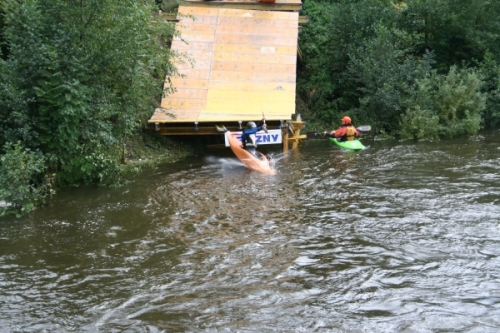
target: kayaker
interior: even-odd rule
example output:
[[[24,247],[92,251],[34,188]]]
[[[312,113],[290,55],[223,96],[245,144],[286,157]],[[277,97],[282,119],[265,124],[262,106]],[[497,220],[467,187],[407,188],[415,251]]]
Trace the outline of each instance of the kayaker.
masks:
[[[253,155],[260,159],[260,154],[256,153],[257,142],[256,135],[255,135],[258,131],[263,130],[267,132],[267,126],[265,123],[265,119],[262,120],[257,127],[255,122],[251,121],[246,123],[246,129],[242,132],[241,139],[243,146],[243,148],[249,152]]]
[[[342,126],[338,129],[329,133],[324,131],[324,135],[328,137],[333,137],[337,138],[338,141],[351,141],[355,139],[353,138],[359,137],[359,132],[352,124],[351,118],[347,116],[345,116],[341,119],[342,123]]]

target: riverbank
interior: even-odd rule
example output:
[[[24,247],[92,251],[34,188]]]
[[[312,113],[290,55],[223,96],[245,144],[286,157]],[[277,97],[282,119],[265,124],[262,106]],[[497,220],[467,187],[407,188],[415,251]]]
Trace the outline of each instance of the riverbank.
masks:
[[[142,135],[129,139],[125,144],[122,159],[122,164],[124,173],[129,176],[154,167],[160,164],[168,164],[175,163],[191,156],[195,156],[201,154],[206,150],[206,146],[199,143],[198,140],[193,140],[188,138],[170,137],[156,135],[149,133],[143,133]]]
[[[120,152],[120,147],[113,147],[115,157],[120,160],[115,160],[115,167],[104,171],[108,173],[105,181],[93,183],[93,185],[103,187],[120,187],[136,179],[142,173],[152,169],[161,164],[173,164],[191,156],[196,156],[205,150],[206,146],[189,139],[158,136],[151,133],[139,133],[125,139]],[[23,184],[23,174],[16,170],[15,176],[10,176],[10,182],[0,186],[0,216],[13,215],[19,217],[28,213],[39,207],[46,207],[55,193],[67,187],[78,187],[86,185],[82,183],[74,183],[70,185],[57,185],[56,180],[57,174],[53,173],[43,182],[36,186],[22,187],[22,191],[17,189]],[[25,161],[27,156],[23,156]]]

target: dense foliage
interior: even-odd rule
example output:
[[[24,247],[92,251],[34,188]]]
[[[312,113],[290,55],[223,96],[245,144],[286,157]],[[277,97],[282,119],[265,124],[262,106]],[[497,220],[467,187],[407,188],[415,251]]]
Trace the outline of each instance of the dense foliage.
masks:
[[[154,1],[120,0],[91,0],[78,2],[63,0],[0,0],[2,55],[0,61],[0,152],[3,156],[0,185],[23,183],[17,194],[11,189],[0,191],[0,199],[25,208],[39,204],[56,183],[61,186],[95,183],[109,184],[119,182],[122,175],[120,165],[126,138],[137,135],[160,99],[165,75],[175,73],[171,60],[177,56],[169,51],[169,44],[175,32],[172,24],[154,24],[158,8]],[[26,170],[17,176],[11,169],[17,164],[26,166]],[[43,182],[53,174],[57,175],[55,182]],[[28,200],[32,205],[25,205]]]
[[[378,132],[394,137],[424,139],[434,139],[475,134],[483,127],[495,127],[500,125],[500,66],[500,25],[498,19],[500,12],[500,1],[450,0],[309,0],[304,3],[302,14],[309,16],[309,23],[304,25],[299,44],[302,54],[298,75],[298,98],[305,103],[307,115],[313,123],[334,126],[343,114],[349,114],[358,124],[365,123],[371,124]]]

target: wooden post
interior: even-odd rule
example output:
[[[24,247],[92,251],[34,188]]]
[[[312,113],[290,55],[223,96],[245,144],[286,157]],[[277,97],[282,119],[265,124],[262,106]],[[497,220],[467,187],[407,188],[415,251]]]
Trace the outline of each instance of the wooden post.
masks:
[[[301,135],[300,130],[306,127],[301,118],[298,114],[296,121],[285,122],[282,128],[283,144],[283,152],[285,153],[288,151],[290,142],[292,145],[292,149],[297,148],[303,139],[307,138],[307,135]]]
[[[288,152],[288,141],[289,137],[288,130],[286,126],[283,126],[282,129],[282,138],[283,152],[286,153]],[[286,125],[286,122],[285,123]]]

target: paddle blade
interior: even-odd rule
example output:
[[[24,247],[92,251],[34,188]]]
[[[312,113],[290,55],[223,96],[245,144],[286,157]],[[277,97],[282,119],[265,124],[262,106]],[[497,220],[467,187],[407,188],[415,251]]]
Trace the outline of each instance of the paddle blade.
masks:
[[[369,125],[365,125],[357,127],[357,130],[360,131],[369,131],[371,130],[371,126]]]

